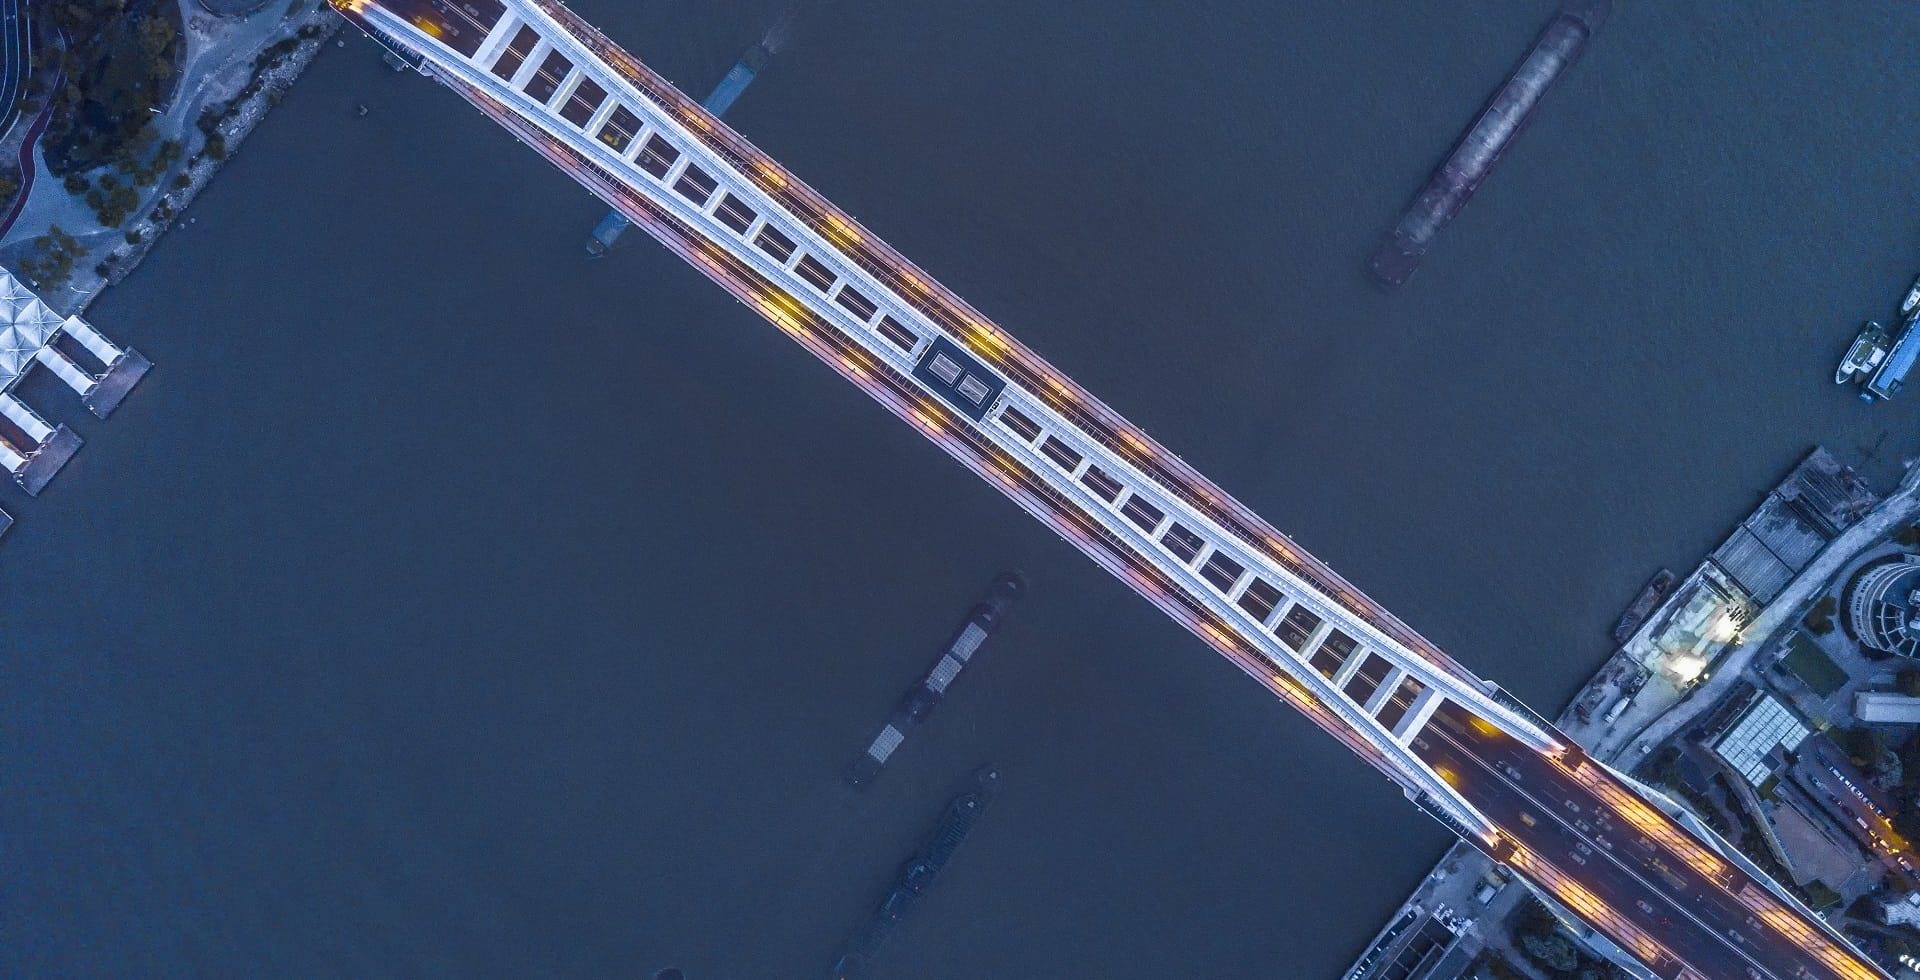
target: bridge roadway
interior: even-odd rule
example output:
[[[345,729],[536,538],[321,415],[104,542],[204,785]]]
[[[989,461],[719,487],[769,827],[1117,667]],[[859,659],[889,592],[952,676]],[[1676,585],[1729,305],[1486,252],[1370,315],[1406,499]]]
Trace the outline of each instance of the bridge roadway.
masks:
[[[1521,706],[1503,697],[950,293],[566,9],[539,0],[339,0],[343,13],[387,42],[421,55],[438,78],[880,401],[1400,784],[1428,810],[1666,977],[1865,978],[1882,975],[1801,907],[1760,886]],[[642,147],[642,133],[667,138],[671,160]],[[926,374],[945,352],[952,377]],[[968,409],[970,371],[985,383]],[[764,244],[767,229],[783,232],[781,249]]]

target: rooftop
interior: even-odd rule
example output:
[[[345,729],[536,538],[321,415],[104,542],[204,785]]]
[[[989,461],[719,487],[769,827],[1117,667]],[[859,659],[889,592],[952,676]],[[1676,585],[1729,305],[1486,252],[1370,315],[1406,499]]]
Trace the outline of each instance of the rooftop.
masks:
[[[34,356],[66,322],[66,318],[53,311],[30,289],[6,269],[0,267],[0,391],[10,387],[33,361]]]
[[[1776,748],[1794,749],[1811,733],[1810,729],[1772,696],[1760,693],[1713,744],[1713,751],[1757,788],[1770,776],[1774,765],[1772,757]]]
[[[1855,695],[1855,713],[1861,722],[1891,724],[1920,724],[1920,698],[1896,693],[1863,691]]]

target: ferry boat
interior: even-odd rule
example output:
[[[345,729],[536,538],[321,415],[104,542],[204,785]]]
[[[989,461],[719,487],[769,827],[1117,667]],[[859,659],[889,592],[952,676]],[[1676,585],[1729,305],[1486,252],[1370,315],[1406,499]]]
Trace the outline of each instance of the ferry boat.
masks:
[[[1850,380],[1863,380],[1884,362],[1890,349],[1888,334],[1880,324],[1874,321],[1867,321],[1859,335],[1850,347],[1835,373],[1834,380],[1836,384],[1843,384]]]
[[[1913,312],[1916,308],[1920,308],[1920,277],[1917,277],[1913,285],[1903,300],[1899,312],[1904,316]]]

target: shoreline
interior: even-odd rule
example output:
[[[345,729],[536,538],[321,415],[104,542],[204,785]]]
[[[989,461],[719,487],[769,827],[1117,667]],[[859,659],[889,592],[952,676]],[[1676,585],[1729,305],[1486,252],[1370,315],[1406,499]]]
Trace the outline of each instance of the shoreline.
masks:
[[[1786,637],[1813,596],[1825,591],[1862,555],[1881,545],[1893,530],[1920,515],[1920,464],[1909,468],[1895,489],[1840,532],[1771,599],[1759,608],[1740,640],[1715,656],[1711,674],[1692,687],[1636,711],[1626,710],[1656,673],[1634,656],[1634,645],[1682,595],[1681,586],[1671,588],[1626,644],[1618,644],[1554,719],[1555,725],[1607,765],[1628,773],[1655,749],[1683,734],[1690,723],[1733,691],[1754,659]],[[1515,908],[1532,893],[1500,870],[1485,855],[1462,841],[1454,841],[1355,957],[1342,980],[1367,980],[1385,956],[1402,954],[1409,943],[1402,938],[1419,928],[1442,927],[1452,935],[1451,947],[1468,959],[1493,954],[1535,980],[1548,979],[1520,950],[1507,922]],[[1596,718],[1600,707],[1620,702],[1621,712]],[[1493,888],[1489,894],[1476,887],[1483,883]]]
[[[142,191],[147,196],[124,223],[100,226],[89,209],[46,171],[35,130],[21,148],[22,163],[31,162],[32,180],[24,179],[14,224],[0,232],[0,263],[12,267],[33,250],[32,241],[57,225],[83,244],[66,281],[37,288],[46,303],[66,316],[82,313],[108,288],[127,278],[165,234],[193,221],[183,213],[346,23],[324,0],[302,11],[308,0],[297,0],[285,13],[258,13],[230,20],[210,14],[194,3],[182,38],[189,46],[189,63],[212,60],[213,64],[186,69],[156,135],[181,142],[184,158]],[[221,146],[209,153],[210,138],[217,135]],[[217,108],[217,122],[206,119]]]

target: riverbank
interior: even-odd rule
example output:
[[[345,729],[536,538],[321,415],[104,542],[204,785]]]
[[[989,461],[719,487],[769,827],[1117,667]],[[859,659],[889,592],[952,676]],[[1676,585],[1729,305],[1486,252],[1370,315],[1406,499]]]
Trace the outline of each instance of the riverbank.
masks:
[[[27,190],[10,227],[0,237],[0,265],[14,267],[43,249],[37,241],[57,227],[77,243],[70,274],[62,282],[41,284],[39,291],[48,305],[68,315],[84,310],[107,288],[135,270],[161,236],[182,224],[182,214],[344,23],[323,0],[294,0],[288,7],[271,6],[242,17],[216,17],[191,0],[180,0],[185,44],[180,83],[155,121],[155,137],[180,145],[180,159],[162,172],[120,224],[103,225],[89,204],[48,173],[36,126],[28,130],[17,154]]]
[[[1570,700],[1554,723],[1595,757],[1628,773],[1658,748],[1679,743],[1680,736],[1737,689],[1756,680],[1751,668],[1762,652],[1775,652],[1816,596],[1828,591],[1866,555],[1920,515],[1920,466],[1910,466],[1895,491],[1838,533],[1758,606],[1747,610],[1724,592],[1740,588],[1712,558],[1669,595],[1621,649],[1616,650]],[[1537,980],[1545,975],[1525,956],[1509,918],[1528,894],[1472,847],[1456,843],[1392,915],[1345,976],[1346,980],[1372,980],[1388,964],[1405,960],[1419,949],[1409,931],[1444,922],[1447,941],[1436,949],[1467,951],[1459,972],[1445,972],[1438,954],[1421,961],[1419,970],[1404,974],[1413,980],[1455,980],[1474,960],[1504,957],[1507,969]],[[1662,638],[1663,629],[1704,642],[1698,622],[1718,619],[1723,608],[1739,610],[1736,624],[1682,680],[1668,666],[1700,652]],[[1806,471],[1832,464],[1824,450],[1815,450],[1741,527],[1748,527]],[[1713,573],[1719,593],[1702,584]],[[1688,600],[1690,588],[1709,603]]]

